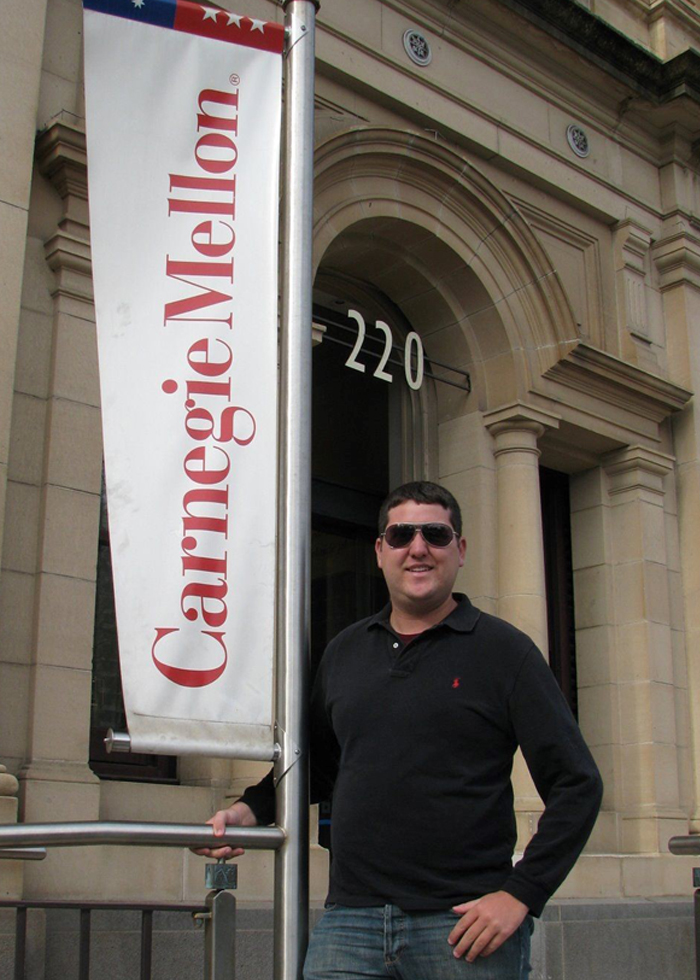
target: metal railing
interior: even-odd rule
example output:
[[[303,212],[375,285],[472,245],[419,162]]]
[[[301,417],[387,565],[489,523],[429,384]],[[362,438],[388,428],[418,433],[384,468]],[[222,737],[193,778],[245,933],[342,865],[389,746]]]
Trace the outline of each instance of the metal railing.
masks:
[[[195,848],[223,847],[276,850],[285,843],[286,835],[279,827],[230,827],[223,836],[215,838],[209,825],[200,825],[121,822],[74,822],[0,826],[0,859],[40,860],[46,856],[46,847],[102,845],[157,846]],[[158,910],[193,911],[205,930],[204,980],[235,980],[235,934],[236,900],[228,889],[235,887],[235,875],[219,874],[220,865],[208,865],[207,883],[212,887],[201,906],[75,902],[0,901],[0,907],[16,907],[15,980],[23,980],[26,951],[26,912],[28,908],[80,908],[80,930],[79,979],[89,980],[90,948],[90,912],[94,909],[139,909],[142,913],[141,938],[141,980],[150,980],[152,941],[152,912]]]
[[[696,968],[696,980],[700,980],[700,868],[693,868],[694,906],[695,959]],[[695,856],[700,855],[700,834],[684,836],[675,836],[670,839],[668,844],[669,850],[672,854],[686,856]]]
[[[153,912],[177,912],[190,913],[194,916],[206,916],[207,908],[205,904],[195,905],[114,902],[110,903],[91,902],[0,900],[0,908],[16,909],[14,962],[13,975],[14,980],[24,980],[26,974],[27,928],[27,912],[34,909],[53,910],[79,910],[78,980],[90,980],[91,958],[91,912],[96,911],[136,911],[141,913],[139,975],[140,980],[152,980]]]

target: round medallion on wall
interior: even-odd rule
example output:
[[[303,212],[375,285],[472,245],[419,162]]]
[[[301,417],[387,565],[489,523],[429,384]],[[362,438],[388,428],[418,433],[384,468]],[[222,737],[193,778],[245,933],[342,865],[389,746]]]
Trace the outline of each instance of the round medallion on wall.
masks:
[[[432,54],[429,43],[423,34],[419,31],[415,29],[408,29],[403,36],[403,41],[405,50],[411,60],[416,64],[423,67],[429,65],[432,59]]]
[[[577,156],[584,158],[588,156],[590,152],[590,146],[586,132],[580,127],[572,124],[567,127],[567,140],[570,147]]]

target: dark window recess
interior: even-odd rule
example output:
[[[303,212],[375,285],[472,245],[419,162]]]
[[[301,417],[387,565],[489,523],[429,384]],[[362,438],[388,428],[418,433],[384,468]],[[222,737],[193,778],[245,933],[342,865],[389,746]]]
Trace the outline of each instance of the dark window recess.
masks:
[[[577,692],[574,601],[569,488],[569,478],[567,474],[540,467],[540,480],[549,643],[549,660],[550,666],[575,716],[577,716]]]
[[[161,782],[177,782],[176,757],[139,753],[107,753],[103,742],[109,728],[115,731],[127,731],[120,672],[112,571],[104,490],[103,492],[98,556],[93,654],[90,748],[90,766],[100,778]]]
[[[401,414],[392,411],[392,400],[400,397],[400,388],[373,378],[374,355],[368,342],[363,357],[368,366],[363,374],[344,365],[350,350],[329,341],[327,336],[346,336],[337,332],[337,323],[348,321],[344,314],[316,305],[314,315],[328,327],[326,339],[313,350],[311,622],[311,658],[314,671],[328,642],[346,626],[379,610],[389,598],[374,552],[379,508],[389,489],[389,464],[391,449],[399,445],[400,433],[391,429]],[[331,801],[322,801],[319,810],[319,844],[330,847]],[[361,309],[368,323],[380,315],[372,309]]]

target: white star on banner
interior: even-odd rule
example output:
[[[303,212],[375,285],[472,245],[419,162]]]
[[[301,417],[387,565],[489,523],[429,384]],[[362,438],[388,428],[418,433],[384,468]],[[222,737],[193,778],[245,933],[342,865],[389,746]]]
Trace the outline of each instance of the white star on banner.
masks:
[[[144,5],[144,0],[131,0],[131,1],[135,7],[141,9]]]
[[[234,13],[228,13],[228,21],[227,26],[231,26],[234,22],[238,28],[241,28],[241,23],[242,15],[232,14]]]
[[[251,19],[252,21],[251,31],[258,30],[262,33],[264,33],[264,26],[265,22],[261,20]]]
[[[204,12],[204,20],[208,19],[212,19],[216,24],[218,10],[203,5],[201,5]]]

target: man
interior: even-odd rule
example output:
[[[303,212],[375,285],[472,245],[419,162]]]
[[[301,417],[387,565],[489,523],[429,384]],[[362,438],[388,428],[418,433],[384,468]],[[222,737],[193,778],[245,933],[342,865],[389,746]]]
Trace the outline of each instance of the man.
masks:
[[[593,826],[600,803],[602,781],[548,665],[528,637],[510,625],[473,607],[466,596],[451,592],[466,552],[458,503],[445,487],[418,481],[398,488],[387,498],[380,512],[376,557],[389,589],[390,603],[383,611],[344,630],[329,644],[319,668],[312,697],[311,732],[312,795],[333,786],[332,855],[328,909],[312,936],[305,968],[305,980],[400,977],[404,980],[462,977],[527,980],[532,915],[537,915],[573,866]],[[546,809],[520,863],[511,866],[516,833],[510,777],[513,755],[520,745]],[[215,834],[223,834],[226,825],[251,825],[274,821],[274,795],[269,777],[212,819]],[[230,848],[210,849],[212,856],[233,856]]]

